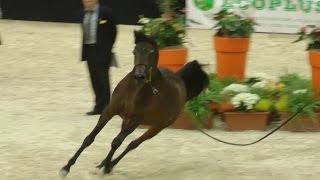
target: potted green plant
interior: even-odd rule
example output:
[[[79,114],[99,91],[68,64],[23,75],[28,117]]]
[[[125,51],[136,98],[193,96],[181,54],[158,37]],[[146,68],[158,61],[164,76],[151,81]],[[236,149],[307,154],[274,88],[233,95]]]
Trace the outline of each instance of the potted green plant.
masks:
[[[252,17],[245,17],[235,13],[230,9],[223,9],[214,15],[213,19],[217,22],[215,26],[216,32],[213,38],[213,47],[216,52],[216,70],[218,79],[231,76],[239,80],[243,80],[245,75],[246,58],[246,54],[249,48],[249,43],[251,35],[254,31],[254,25],[257,25]]]
[[[139,22],[142,26],[141,30],[145,34],[149,36],[154,36],[159,49],[159,57],[158,66],[167,68],[175,73],[177,71],[186,63],[188,50],[183,45],[185,42],[185,14],[178,14],[174,12],[173,5],[175,2],[175,0],[157,0],[158,6],[162,13],[162,17],[158,18],[148,18],[141,16]]]
[[[213,125],[213,114],[210,110],[207,105],[209,100],[208,93],[207,95],[205,91],[201,93],[201,94],[187,102],[184,108],[184,110],[180,115],[178,119],[176,120],[172,126],[173,128],[182,129],[188,129],[192,130],[197,128],[196,127],[200,128],[211,129]]]
[[[218,79],[216,75],[217,74],[210,74],[209,77],[209,84],[208,89],[206,93],[206,95],[208,98],[208,105],[209,109],[215,113],[221,113],[223,112],[232,110],[234,107],[233,108],[232,104],[228,103],[226,99],[228,99],[227,97],[223,97],[220,93],[221,93],[223,89],[231,84],[236,83],[237,81],[235,78],[231,77],[226,77],[222,79]]]
[[[171,127],[182,129],[195,129],[195,126],[208,129],[212,128],[213,124],[213,118],[215,113],[222,112],[229,110],[234,108],[231,104],[231,107],[223,103],[223,99],[220,95],[220,91],[225,87],[231,84],[236,82],[236,80],[232,78],[228,78],[223,80],[217,80],[215,74],[209,74],[209,87],[198,96],[188,101],[185,106],[183,112],[180,116]],[[228,109],[225,108],[229,107]]]
[[[224,112],[222,115],[223,119],[226,123],[226,130],[234,131],[249,130],[266,130],[267,125],[270,113],[274,104],[274,100],[276,85],[273,81],[259,81],[254,83],[232,84],[224,89],[221,93],[224,97],[226,93],[229,98],[229,102],[234,106],[234,110],[231,112]]]
[[[280,95],[278,100],[275,104],[275,108],[280,114],[280,119],[283,121],[287,119],[298,111],[302,111],[293,118],[294,119],[284,126],[283,130],[296,131],[320,131],[320,114],[316,112],[316,107],[320,105],[320,100],[314,98],[314,92],[309,79],[300,76],[297,74],[293,73],[291,74],[287,74],[280,77],[280,82],[284,84],[284,90]],[[304,108],[301,110],[302,106]]]
[[[311,66],[312,70],[312,84],[315,91],[315,96],[320,99],[320,27],[319,27],[312,25],[308,25],[310,26],[302,27],[299,33],[297,34],[299,35],[298,39],[293,42],[300,42],[298,41],[307,40],[308,44],[306,49],[309,53],[309,62]]]

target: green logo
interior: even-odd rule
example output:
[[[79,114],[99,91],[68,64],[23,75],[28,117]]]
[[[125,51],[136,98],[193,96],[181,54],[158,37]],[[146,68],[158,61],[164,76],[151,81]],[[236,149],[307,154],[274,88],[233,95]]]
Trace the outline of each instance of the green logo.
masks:
[[[200,10],[207,11],[211,9],[212,9],[213,5],[214,7],[215,0],[193,0],[194,3],[196,7],[200,9]]]

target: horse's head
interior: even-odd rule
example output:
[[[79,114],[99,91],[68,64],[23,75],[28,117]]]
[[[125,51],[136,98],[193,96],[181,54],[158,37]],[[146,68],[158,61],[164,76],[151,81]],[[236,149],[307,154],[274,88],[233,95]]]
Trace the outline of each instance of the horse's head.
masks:
[[[150,78],[153,69],[156,69],[158,61],[158,57],[159,55],[157,46],[155,41],[153,37],[149,37],[143,34],[143,32],[139,31],[134,31],[135,37],[135,47],[133,51],[134,55],[134,75],[135,79],[140,80],[145,80],[146,78]]]

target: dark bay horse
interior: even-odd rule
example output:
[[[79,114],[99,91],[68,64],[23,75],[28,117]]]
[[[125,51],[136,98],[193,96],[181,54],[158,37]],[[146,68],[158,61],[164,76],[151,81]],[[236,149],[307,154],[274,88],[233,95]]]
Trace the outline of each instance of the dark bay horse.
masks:
[[[111,100],[102,113],[96,125],[92,131],[84,140],[80,148],[68,162],[60,171],[60,176],[65,176],[69,173],[70,169],[85,148],[92,144],[96,136],[113,116],[118,115],[123,119],[122,125],[120,133],[116,136],[112,142],[110,151],[106,158],[97,167],[104,173],[110,173],[113,167],[130,151],[138,147],[142,142],[155,136],[162,130],[170,125],[176,120],[183,108],[186,101],[196,96],[208,86],[208,76],[201,68],[197,61],[193,61],[188,63],[179,71],[175,74],[167,70],[157,68],[158,58],[158,49],[153,38],[146,36],[139,31],[135,31],[135,35],[134,62],[134,69],[124,77],[115,88]],[[122,154],[113,159],[114,154],[126,137],[136,129],[139,124],[149,125],[149,129],[141,136],[129,144]]]

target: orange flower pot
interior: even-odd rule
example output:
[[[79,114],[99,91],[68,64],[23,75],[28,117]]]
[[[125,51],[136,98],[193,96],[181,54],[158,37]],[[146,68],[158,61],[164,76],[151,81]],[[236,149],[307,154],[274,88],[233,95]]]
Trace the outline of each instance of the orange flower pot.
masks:
[[[217,112],[219,109],[219,104],[214,102],[210,102],[212,103],[208,103],[208,105],[207,105],[209,109],[213,112]]]
[[[216,70],[217,78],[219,79],[223,79],[228,77],[232,77],[238,80],[243,80],[245,75],[245,71],[246,63],[247,52],[249,48],[250,38],[227,38],[223,37],[213,36],[213,47],[215,48],[216,54]]]
[[[316,94],[316,98],[320,98],[320,51],[309,51],[309,60],[312,70],[312,85],[314,89]]]
[[[187,113],[183,112],[180,115],[170,127],[176,129],[182,129],[191,130],[195,130],[196,128],[190,117],[189,117]],[[207,129],[211,129],[213,126],[213,114],[211,113],[203,122],[202,126],[204,126],[201,128]]]
[[[313,120],[309,117],[305,116],[298,117],[293,119],[284,126],[281,129],[285,131],[298,132],[316,132],[320,131],[320,113],[316,113],[317,119]],[[280,112],[280,117],[281,123],[282,123],[288,119],[293,114],[281,113]]]
[[[258,130],[265,131],[267,126],[268,118],[270,113],[268,112],[226,112],[221,115],[223,119],[226,123],[226,130],[231,131],[235,131],[254,130]]]
[[[235,108],[231,103],[222,103],[220,104],[219,105],[218,112],[220,113],[233,111]]]
[[[218,103],[210,102],[212,103],[208,103],[208,105],[207,105],[210,110],[215,113],[231,112],[232,111],[235,109],[233,105],[229,103]]]
[[[161,67],[166,68],[172,71],[172,72],[176,72],[182,68],[187,61],[187,59],[188,49],[184,48],[181,48],[177,49],[160,49],[159,52],[158,67]]]

